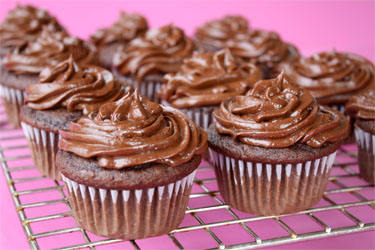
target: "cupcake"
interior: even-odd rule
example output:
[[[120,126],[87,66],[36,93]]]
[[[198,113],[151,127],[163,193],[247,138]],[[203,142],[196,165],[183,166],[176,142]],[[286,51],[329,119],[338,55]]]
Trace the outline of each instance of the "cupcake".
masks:
[[[345,116],[336,110],[328,107],[318,105],[315,100],[307,90],[299,87],[286,79],[282,73],[276,79],[258,81],[252,90],[243,96],[238,96],[222,102],[220,109],[215,110],[213,114],[217,121],[208,128],[208,137],[209,147],[214,166],[220,192],[227,204],[239,210],[253,214],[266,215],[277,215],[297,212],[309,208],[315,204],[322,198],[336,153],[339,146],[349,133],[349,124]]]
[[[351,96],[361,92],[366,92],[375,87],[374,66],[371,62],[359,56],[348,53],[341,53],[333,51],[315,54],[307,58],[300,58],[293,62],[287,64],[283,66],[285,75],[294,82],[300,86],[309,90],[312,95],[317,99],[318,103],[331,106],[344,113],[345,111],[345,104]]]
[[[2,62],[0,80],[0,92],[9,122],[15,127],[19,127],[19,107],[23,104],[26,93],[25,87],[32,84],[38,83],[38,75],[45,67],[54,66],[67,59],[72,55],[75,60],[80,63],[91,63],[95,61],[96,50],[94,46],[79,39],[71,36],[64,32],[52,32],[45,28],[37,39],[21,46],[17,48],[5,57]]]
[[[176,72],[184,59],[191,56],[195,47],[193,41],[184,34],[183,30],[172,25],[168,25],[160,28],[148,30],[143,37],[140,37],[133,40],[126,46],[118,50],[114,57],[113,63],[114,71],[117,76],[122,77],[134,85],[139,90],[142,95],[147,97],[151,100],[159,102],[157,94],[160,88],[163,76],[168,73],[172,73]]]
[[[206,51],[215,51],[220,50],[226,47],[227,40],[236,39],[244,39],[248,35],[249,31],[249,25],[248,20],[241,16],[233,16],[229,15],[217,20],[210,21],[206,23],[200,27],[198,27],[195,33],[195,40],[198,47]]]
[[[52,32],[57,31],[63,31],[64,29],[58,22],[55,17],[51,16],[46,10],[36,8],[30,5],[17,5],[17,7],[8,12],[3,21],[0,25],[0,58],[3,58],[6,54],[10,52],[14,49],[25,44],[26,43],[34,40],[39,36],[43,29],[47,29]]]
[[[262,79],[261,71],[253,64],[243,62],[240,58],[234,58],[228,49],[224,49],[216,52],[195,52],[191,58],[185,59],[177,73],[170,73],[165,76],[159,93],[163,103],[183,111],[196,123],[206,130],[213,120],[212,113],[215,108],[218,108],[221,102],[229,98],[239,95],[244,95],[258,80]]]
[[[360,170],[360,176],[364,179],[370,183],[375,184],[375,89],[370,90],[356,95],[350,98],[346,105],[346,111],[351,117],[355,119],[354,128],[356,140],[358,148],[358,162]]]
[[[233,55],[243,58],[246,61],[256,64],[261,68],[263,73],[266,78],[272,78],[277,76],[280,72],[280,64],[292,61],[299,57],[299,52],[294,45],[284,42],[277,33],[260,30],[251,30],[250,34],[244,37],[242,36],[238,38],[227,41],[226,45],[231,51]]]
[[[79,65],[72,57],[53,67],[48,67],[40,73],[39,83],[26,86],[27,94],[24,105],[20,110],[20,118],[22,127],[27,138],[33,160],[38,170],[45,176],[55,179],[60,179],[60,175],[55,165],[55,156],[57,149],[59,139],[58,130],[63,129],[67,129],[70,121],[74,119],[97,111],[102,104],[114,101],[119,99],[127,93],[130,86],[128,88],[115,79],[111,72],[100,67],[91,65]]]
[[[111,26],[108,28],[102,28],[98,30],[92,35],[90,39],[93,44],[97,46],[98,52],[98,62],[100,66],[110,69],[112,64],[113,57],[118,48],[122,45],[126,45],[128,42],[137,37],[144,34],[148,28],[147,20],[142,16],[138,14],[128,14],[121,11],[119,19]]]
[[[98,113],[72,121],[68,131],[60,131],[61,138],[57,155],[57,163],[68,191],[69,199],[75,220],[79,226],[97,235],[127,240],[143,238],[165,234],[176,228],[184,217],[196,169],[201,161],[201,155],[207,148],[207,133],[196,125],[182,112],[170,107],[165,107],[141,97],[137,90],[133,94],[129,93],[120,100],[101,106]]]

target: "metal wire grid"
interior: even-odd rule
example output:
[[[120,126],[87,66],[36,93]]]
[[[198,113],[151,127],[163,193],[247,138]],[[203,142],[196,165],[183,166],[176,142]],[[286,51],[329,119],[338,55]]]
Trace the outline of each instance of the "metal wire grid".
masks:
[[[367,199],[357,191],[368,189],[375,190],[374,186],[368,185],[349,187],[341,181],[346,178],[359,176],[359,175],[348,166],[356,164],[356,153],[347,151],[342,148],[338,156],[345,155],[352,158],[353,162],[342,164],[335,163],[333,167],[343,169],[346,174],[330,177],[330,182],[335,183],[339,188],[325,192],[324,199],[331,205],[323,207],[313,208],[297,213],[302,214],[307,216],[319,226],[321,230],[301,234],[297,234],[295,229],[285,221],[286,217],[294,215],[270,216],[259,216],[242,218],[231,208],[223,202],[219,196],[219,192],[210,190],[207,185],[212,182],[215,182],[215,178],[195,179],[194,184],[199,186],[204,192],[190,194],[190,199],[211,196],[219,205],[206,206],[195,208],[187,207],[186,216],[192,216],[200,224],[190,226],[180,227],[168,234],[170,239],[178,249],[184,249],[183,245],[175,236],[187,231],[203,229],[207,231],[217,244],[217,248],[212,249],[245,249],[289,243],[310,239],[326,237],[342,234],[367,230],[375,228],[375,223],[365,223],[346,209],[359,206],[369,206],[374,214],[375,199]],[[86,243],[80,244],[59,246],[55,249],[67,249],[88,248],[93,249],[97,246],[115,243],[122,241],[116,239],[92,240],[82,228],[77,227],[67,228],[39,233],[33,233],[32,224],[36,222],[45,221],[72,216],[71,209],[68,199],[63,191],[64,187],[58,181],[54,181],[55,186],[41,188],[17,191],[16,184],[26,182],[43,180],[46,177],[41,176],[12,179],[12,173],[22,171],[26,171],[34,168],[34,166],[28,166],[8,167],[8,162],[26,158],[30,158],[30,155],[23,155],[8,157],[4,157],[4,151],[11,150],[27,149],[27,144],[25,140],[14,146],[6,146],[0,147],[0,160],[4,174],[10,190],[17,212],[20,219],[28,241],[32,249],[41,249],[37,239],[80,231]],[[221,238],[213,232],[212,228],[235,224],[240,225],[248,234],[253,241],[245,243],[228,245],[224,244]],[[262,239],[246,222],[261,221],[271,218],[287,232],[287,236],[278,237],[267,239]],[[354,222],[356,225],[336,228],[332,228],[324,221],[316,216],[315,212],[337,210]],[[69,212],[30,218],[26,216],[25,209],[35,207],[43,210],[45,205],[63,203],[69,208]],[[61,195],[61,199],[52,200],[23,204],[19,196],[38,193],[42,194],[52,190],[57,190]],[[229,220],[205,223],[203,219],[199,216],[199,212],[213,212],[220,209],[225,209],[233,219]],[[331,199],[328,195],[337,193],[347,193],[355,197],[361,201],[338,204]],[[19,140],[25,137],[21,135],[17,136],[3,136],[8,132],[15,130],[8,128],[0,127],[0,142],[5,141]],[[212,171],[212,166],[200,167],[197,171]],[[129,241],[135,249],[141,249],[136,240]]]

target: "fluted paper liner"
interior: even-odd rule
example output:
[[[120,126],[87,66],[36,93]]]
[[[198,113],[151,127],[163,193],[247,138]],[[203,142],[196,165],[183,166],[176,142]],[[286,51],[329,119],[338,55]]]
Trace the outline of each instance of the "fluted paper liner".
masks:
[[[26,96],[26,92],[15,88],[11,88],[0,84],[0,96],[2,97],[3,103],[7,117],[8,121],[16,128],[20,127],[19,112],[20,107],[23,105],[25,96]]]
[[[97,235],[105,237],[117,238],[126,240],[143,238],[165,234],[178,227],[182,220],[185,214],[194,177],[196,170],[194,172],[174,183],[149,189],[129,190],[114,190],[100,189],[80,184],[61,175],[69,193],[69,200],[73,211],[73,215],[78,225],[83,228]]]
[[[59,171],[55,164],[55,158],[58,148],[59,134],[33,127],[21,121],[21,125],[27,140],[30,149],[31,155],[35,165],[39,172],[48,177],[57,180],[61,180],[60,172]]]
[[[364,179],[370,183],[375,184],[375,135],[367,132],[363,130],[357,126],[355,126],[355,136],[358,148],[358,162],[360,170],[360,176]]]
[[[254,214],[265,215],[277,215],[298,212],[310,208],[322,198],[326,187],[336,152],[322,158],[302,163],[294,164],[268,164],[247,162],[229,157],[210,149],[211,158],[214,163],[215,172],[220,192],[226,203],[238,210]]]
[[[162,84],[162,82],[154,81],[147,81],[145,80],[143,81],[139,84],[136,80],[131,77],[122,77],[135,88],[139,90],[139,93],[143,96],[147,97],[150,100],[154,102],[160,103],[160,98],[158,94]]]

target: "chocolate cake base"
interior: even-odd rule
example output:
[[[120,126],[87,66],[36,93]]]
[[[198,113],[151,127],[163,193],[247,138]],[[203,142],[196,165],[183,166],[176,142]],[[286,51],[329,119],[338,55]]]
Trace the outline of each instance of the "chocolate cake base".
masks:
[[[106,169],[99,167],[96,159],[85,159],[74,154],[60,150],[57,154],[57,164],[62,173],[65,184],[67,188],[74,218],[79,226],[97,235],[127,240],[138,239],[165,234],[178,227],[184,217],[196,169],[200,161],[201,156],[195,156],[188,162],[176,167],[171,167],[161,164],[150,164],[141,166],[126,168],[120,170]]]

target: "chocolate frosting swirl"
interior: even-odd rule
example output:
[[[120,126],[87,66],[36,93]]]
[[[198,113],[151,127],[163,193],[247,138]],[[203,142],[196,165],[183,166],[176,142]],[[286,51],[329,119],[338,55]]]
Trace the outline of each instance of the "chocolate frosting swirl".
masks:
[[[41,110],[60,108],[66,108],[69,112],[82,111],[85,116],[92,112],[97,112],[100,106],[105,103],[114,101],[120,99],[130,89],[126,89],[119,82],[115,81],[113,74],[109,71],[97,66],[89,65],[80,66],[71,57],[54,67],[48,68],[42,71],[39,77],[40,83],[27,86],[26,89],[28,95],[25,100],[26,105],[32,109]]]
[[[129,75],[134,76],[139,83],[147,74],[163,74],[177,71],[183,59],[191,55],[194,48],[194,44],[192,40],[184,35],[183,30],[172,25],[168,25],[163,27],[155,29],[151,29],[146,32],[144,37],[137,38],[131,41],[126,47],[115,54],[113,62],[115,68],[123,75]]]
[[[277,33],[273,32],[269,32],[261,30],[252,30],[245,38],[229,40],[226,45],[231,51],[233,55],[241,57],[247,61],[258,64],[266,66],[270,68],[276,67],[279,63],[287,61],[299,56],[297,49],[291,45],[282,41],[280,37]]]
[[[94,63],[96,50],[94,46],[75,37],[69,35],[65,32],[52,32],[47,29],[45,28],[37,39],[23,46],[19,47],[5,57],[2,62],[6,69],[15,73],[16,74],[38,74],[46,67],[54,66],[67,59],[68,59],[71,54],[75,60],[80,63]]]
[[[100,46],[110,44],[116,42],[127,42],[131,40],[140,35],[144,34],[148,28],[148,24],[146,19],[142,16],[134,13],[130,14],[121,11],[120,14],[119,20],[114,23],[111,27],[104,29],[99,29],[91,36],[91,40],[96,46]]]
[[[102,106],[96,116],[84,117],[70,123],[70,131],[60,131],[61,139],[59,143],[60,149],[71,152],[85,158],[97,157],[98,163],[100,167],[113,169],[118,169],[150,163],[157,163],[166,164],[173,167],[189,161],[194,155],[201,154],[207,149],[207,133],[194,123],[182,112],[170,107],[165,107],[141,97],[137,89],[133,94],[129,93],[121,99],[116,102],[108,103]]]
[[[358,118],[368,120],[375,120],[375,89],[372,89],[367,92],[364,92],[351,97],[347,103],[346,106],[346,111],[350,116],[354,118]]]
[[[284,72],[291,80],[302,87],[307,88],[314,97],[322,104],[341,104],[347,102],[351,95],[362,91],[366,91],[375,88],[374,65],[370,62],[363,58],[353,54],[341,53],[333,51],[316,54],[308,58],[301,58],[284,66]]]
[[[32,6],[28,5],[22,6],[18,5],[15,9],[9,11],[4,20],[0,26],[0,45],[6,47],[15,48],[24,44],[29,41],[35,40],[39,35],[44,27],[52,32],[55,31],[61,31],[65,29],[59,24],[57,20],[46,11],[45,10],[36,8]]]
[[[249,25],[248,20],[241,16],[231,16],[229,15],[217,20],[214,20],[206,23],[202,26],[197,29],[195,33],[195,38],[196,36],[197,41],[207,44],[209,44],[219,49],[226,48],[226,42],[231,39],[242,39],[248,35],[249,31]]]
[[[173,106],[179,108],[215,105],[219,105],[225,99],[239,95],[245,94],[257,81],[261,79],[261,71],[255,65],[248,63],[244,63],[240,58],[234,58],[228,49],[215,52],[195,52],[191,58],[185,60],[178,72],[167,74],[164,78],[164,83],[161,88],[160,93],[161,98],[165,100]]]
[[[349,134],[349,123],[343,114],[334,109],[327,107],[318,105],[315,100],[307,90],[290,83],[281,73],[277,78],[259,81],[255,84],[254,88],[244,96],[238,96],[230,100],[225,101],[221,104],[220,109],[214,111],[214,116],[216,119],[216,130],[221,134],[230,134],[234,139],[238,139],[244,143],[249,145],[270,148],[281,148],[288,147],[297,143],[304,143],[311,147],[321,147],[327,142],[336,142],[344,139]]]

